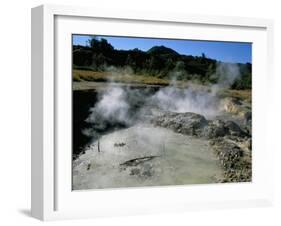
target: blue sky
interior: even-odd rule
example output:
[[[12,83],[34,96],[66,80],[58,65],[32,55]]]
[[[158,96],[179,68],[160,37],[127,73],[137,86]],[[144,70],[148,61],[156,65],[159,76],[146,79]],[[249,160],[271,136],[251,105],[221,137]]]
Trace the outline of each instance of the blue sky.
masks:
[[[241,63],[252,62],[252,43],[231,42],[211,41],[178,40],[166,39],[140,38],[117,37],[109,36],[96,36],[98,39],[103,38],[107,39],[110,44],[116,49],[120,49],[127,50],[137,48],[141,50],[146,51],[152,47],[162,45],[171,48],[181,54],[197,56],[201,56],[203,52],[207,57],[226,62]],[[87,41],[93,36],[83,35],[73,35],[73,45],[87,45]]]

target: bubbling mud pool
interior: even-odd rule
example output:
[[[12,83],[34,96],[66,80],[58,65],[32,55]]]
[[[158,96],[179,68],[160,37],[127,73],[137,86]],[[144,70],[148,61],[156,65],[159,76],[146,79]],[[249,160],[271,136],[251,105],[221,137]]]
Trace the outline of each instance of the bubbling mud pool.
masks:
[[[207,140],[200,139],[176,133],[168,129],[156,127],[146,124],[138,124],[129,128],[116,131],[103,136],[98,140],[88,146],[83,154],[73,161],[73,190],[108,188],[135,187],[170,185],[201,184],[215,183],[223,177],[223,172],[219,165],[218,161],[209,145]]]

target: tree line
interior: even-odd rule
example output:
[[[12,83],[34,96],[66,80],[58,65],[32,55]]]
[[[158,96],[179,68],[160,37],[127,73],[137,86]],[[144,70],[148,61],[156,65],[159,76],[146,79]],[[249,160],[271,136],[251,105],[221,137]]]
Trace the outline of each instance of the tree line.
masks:
[[[197,81],[203,84],[217,83],[220,77],[216,69],[218,64],[234,64],[230,63],[220,62],[214,59],[208,58],[203,52],[201,56],[183,55],[178,53],[172,49],[164,46],[155,46],[147,51],[143,51],[136,48],[131,50],[117,50],[105,39],[99,39],[93,38],[88,41],[89,46],[73,45],[73,67],[77,69],[100,71],[107,71],[109,66],[113,66],[117,68],[122,68],[129,67],[133,74],[156,76],[156,77],[168,79],[175,79],[185,81],[190,80]],[[239,71],[240,75],[232,84],[232,88],[239,89],[247,89],[251,88],[252,80],[252,65],[249,63],[239,63],[235,64]]]

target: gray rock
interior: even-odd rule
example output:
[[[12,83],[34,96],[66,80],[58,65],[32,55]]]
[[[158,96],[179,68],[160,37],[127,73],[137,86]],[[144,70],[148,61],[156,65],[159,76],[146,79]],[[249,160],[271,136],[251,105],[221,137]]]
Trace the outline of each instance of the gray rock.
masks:
[[[213,138],[222,137],[226,135],[228,131],[226,127],[225,128],[225,123],[221,120],[212,120],[214,121],[210,121],[208,125],[205,129],[204,131],[204,135],[208,138]]]
[[[252,112],[248,111],[246,113],[245,111],[244,117],[245,123],[246,123],[251,120],[252,120]]]
[[[252,133],[252,120],[248,120],[245,125],[245,129],[251,137]]]
[[[239,136],[239,137],[244,135],[244,131],[242,131],[242,130],[239,126],[239,125],[232,121],[226,121],[224,127],[225,125],[225,127],[228,131],[228,132],[230,135]]]
[[[159,126],[171,129],[176,132],[188,135],[198,136],[202,136],[203,134],[204,128],[208,125],[208,121],[206,120],[204,116],[194,113],[189,113],[191,112],[182,113],[166,112],[161,115],[152,119],[152,123],[157,126]]]
[[[246,135],[246,134],[239,126],[239,125],[232,121],[212,120],[214,121],[209,121],[209,123],[207,127],[205,127],[204,134],[207,138],[213,138],[222,137],[230,135],[231,136],[235,136],[242,137]]]
[[[240,127],[239,125],[232,121],[224,121],[219,119],[207,121],[204,116],[194,113],[187,112],[183,113],[166,112],[152,119],[152,123],[157,126],[162,126],[160,127],[168,128],[178,133],[181,133],[187,135],[202,137],[206,137],[210,139],[219,137],[223,137],[228,135],[233,136],[243,137],[247,135]]]

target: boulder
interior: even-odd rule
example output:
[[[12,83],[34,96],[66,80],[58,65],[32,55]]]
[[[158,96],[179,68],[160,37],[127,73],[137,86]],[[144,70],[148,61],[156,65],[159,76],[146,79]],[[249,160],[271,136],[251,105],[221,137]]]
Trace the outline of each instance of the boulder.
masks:
[[[210,121],[208,125],[205,129],[204,131],[204,135],[208,138],[213,138],[222,137],[226,135],[228,131],[226,127],[225,128],[225,123],[221,120],[212,120],[214,121]]]
[[[159,126],[171,129],[176,132],[188,135],[197,136],[202,136],[204,132],[204,127],[208,126],[208,122],[205,118],[205,117],[199,114],[188,112],[182,113],[166,112],[161,115],[152,119],[152,123],[157,126]]]
[[[205,117],[199,114],[188,112],[184,113],[166,112],[153,118],[151,121],[155,126],[159,126],[170,129],[178,133],[188,135],[202,137],[211,138],[223,137],[227,135],[230,136],[234,136],[243,137],[247,135],[239,126],[239,125],[232,121],[223,121],[218,119],[209,121],[205,119]]]
[[[252,133],[252,120],[248,120],[250,121],[247,121],[245,125],[245,129],[251,137]]]
[[[214,121],[209,121],[209,123],[207,127],[205,127],[204,135],[208,138],[212,138],[223,137],[227,135],[234,136],[242,137],[246,135],[246,134],[239,126],[239,125],[232,121],[212,120]]]
[[[226,121],[224,127],[225,125],[225,127],[227,130],[229,135],[236,136],[240,137],[245,135],[245,133],[239,126],[239,125],[232,121]]]
[[[250,111],[246,111],[248,112],[245,112],[243,116],[245,123],[246,123],[251,120],[252,120],[252,112]]]

